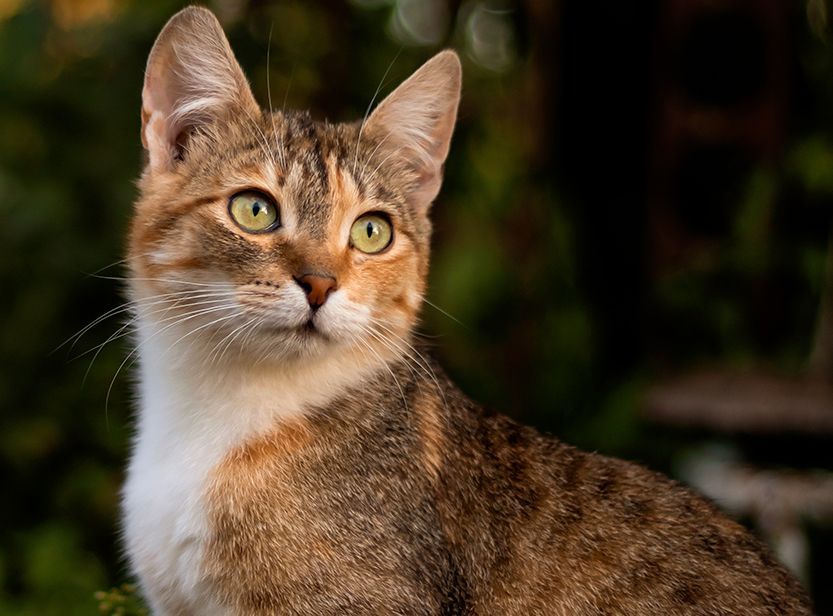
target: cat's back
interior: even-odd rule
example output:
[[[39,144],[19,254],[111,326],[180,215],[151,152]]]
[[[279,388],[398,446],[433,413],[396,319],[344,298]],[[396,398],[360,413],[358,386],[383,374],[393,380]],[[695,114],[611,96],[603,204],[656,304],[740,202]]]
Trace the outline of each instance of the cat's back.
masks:
[[[485,608],[482,613],[519,614],[736,614],[753,615],[811,614],[804,591],[758,540],[711,504],[670,479],[629,462],[582,451],[498,415],[485,413],[459,395],[456,409],[449,418],[449,429],[456,444],[447,461],[442,485],[444,522],[479,591],[475,601]]]

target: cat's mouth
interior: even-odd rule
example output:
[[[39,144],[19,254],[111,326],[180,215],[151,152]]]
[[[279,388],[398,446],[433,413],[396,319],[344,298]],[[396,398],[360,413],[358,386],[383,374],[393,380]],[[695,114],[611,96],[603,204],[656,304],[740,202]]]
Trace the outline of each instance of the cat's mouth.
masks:
[[[312,335],[325,336],[320,330],[315,324],[313,317],[310,317],[307,322],[298,328],[303,334]]]
[[[275,325],[267,328],[274,333],[281,335],[293,334],[303,339],[313,339],[328,340],[331,338],[319,328],[316,324],[313,316],[310,316],[305,322],[296,326]]]

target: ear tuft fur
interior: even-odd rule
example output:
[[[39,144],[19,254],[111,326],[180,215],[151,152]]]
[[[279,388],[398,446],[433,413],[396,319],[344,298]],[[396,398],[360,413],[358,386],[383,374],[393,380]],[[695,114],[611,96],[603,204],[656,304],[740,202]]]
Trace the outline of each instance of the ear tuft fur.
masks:
[[[189,132],[231,111],[258,115],[259,109],[243,72],[236,60],[221,26],[213,13],[202,7],[187,7],[172,17],[161,31],[149,56],[142,95],[142,141],[149,154],[151,171],[169,169],[180,156]]]

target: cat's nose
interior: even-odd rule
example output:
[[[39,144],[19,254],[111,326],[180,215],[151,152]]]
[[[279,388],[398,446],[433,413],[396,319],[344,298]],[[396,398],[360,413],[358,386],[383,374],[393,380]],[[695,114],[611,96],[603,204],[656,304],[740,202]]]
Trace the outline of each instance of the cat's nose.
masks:
[[[297,283],[305,292],[309,303],[312,309],[316,310],[323,305],[331,292],[337,288],[337,282],[334,276],[313,274],[305,274],[294,278]]]

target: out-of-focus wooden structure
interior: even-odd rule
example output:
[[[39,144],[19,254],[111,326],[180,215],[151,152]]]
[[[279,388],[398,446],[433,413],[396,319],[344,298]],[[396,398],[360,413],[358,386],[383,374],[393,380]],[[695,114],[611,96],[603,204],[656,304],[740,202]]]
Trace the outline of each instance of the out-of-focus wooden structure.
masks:
[[[659,27],[655,139],[650,174],[651,263],[656,277],[691,258],[703,246],[703,238],[695,237],[679,222],[673,186],[679,164],[688,148],[702,144],[714,144],[739,149],[760,166],[775,165],[781,153],[787,113],[787,5],[779,0],[670,0],[665,3]],[[806,374],[793,378],[770,371],[744,371],[715,368],[675,376],[651,388],[644,403],[644,418],[665,426],[696,429],[713,434],[771,438],[787,434],[833,439],[833,243],[831,239],[824,293],[819,310],[816,339]],[[801,525],[807,519],[833,521],[833,473],[824,471],[759,469],[739,462],[719,461],[706,450],[689,462],[684,478],[732,513],[751,517],[784,561],[800,575],[805,574],[809,548]],[[689,40],[691,32],[719,15],[730,16],[729,22],[757,32],[761,43],[754,72],[761,76],[756,88],[732,101],[700,101],[682,86],[672,64],[680,54],[679,41]]]

